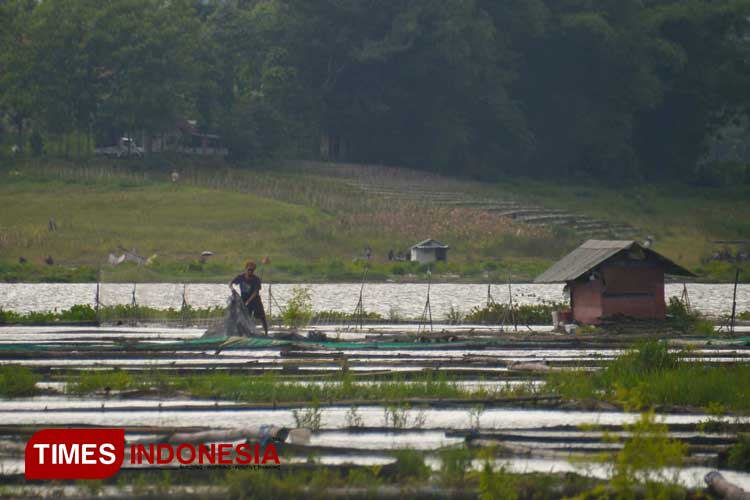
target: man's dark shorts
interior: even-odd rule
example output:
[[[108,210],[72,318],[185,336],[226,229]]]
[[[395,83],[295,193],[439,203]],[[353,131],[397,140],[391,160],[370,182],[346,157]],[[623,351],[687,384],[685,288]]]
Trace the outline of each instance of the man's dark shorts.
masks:
[[[265,319],[265,313],[263,305],[261,301],[257,300],[247,305],[248,313],[258,319]]]

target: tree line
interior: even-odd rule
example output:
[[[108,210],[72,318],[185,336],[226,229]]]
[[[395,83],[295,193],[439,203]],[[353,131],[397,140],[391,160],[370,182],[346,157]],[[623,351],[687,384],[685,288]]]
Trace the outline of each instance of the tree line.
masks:
[[[271,157],[315,158],[400,165],[488,178],[517,173],[561,176],[582,175],[614,180],[676,176],[695,166],[711,139],[727,124],[744,123],[750,98],[749,35],[750,0],[48,0],[0,0],[0,107],[5,141],[29,148],[74,132],[99,139],[137,129],[155,135],[172,129],[179,118],[195,119],[202,131],[219,133],[234,160],[251,162]]]

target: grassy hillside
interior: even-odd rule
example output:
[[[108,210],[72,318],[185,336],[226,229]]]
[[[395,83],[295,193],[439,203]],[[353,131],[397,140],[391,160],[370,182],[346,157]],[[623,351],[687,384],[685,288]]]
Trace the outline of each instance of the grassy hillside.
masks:
[[[0,238],[2,279],[14,281],[31,280],[64,281],[93,280],[100,266],[105,280],[189,280],[222,281],[237,271],[246,258],[270,257],[275,280],[355,280],[361,276],[363,248],[368,244],[373,250],[371,278],[421,279],[426,268],[410,263],[389,263],[386,257],[390,248],[397,252],[426,237],[443,238],[453,246],[450,263],[435,270],[447,279],[483,277],[485,268],[505,276],[508,269],[526,279],[543,269],[554,255],[550,252],[501,252],[507,241],[544,249],[550,234],[537,228],[517,227],[505,218],[474,211],[430,207],[420,208],[371,198],[339,180],[299,174],[237,171],[183,166],[180,183],[169,182],[169,170],[145,169],[123,163],[85,168],[54,165],[29,165],[4,170],[0,193]],[[120,253],[119,248],[134,249],[146,258],[156,253],[154,264],[146,268],[125,263],[115,268],[105,264],[108,252]],[[216,253],[204,266],[197,260],[203,249]],[[49,231],[47,225],[50,216],[56,219],[58,231]],[[48,254],[56,261],[53,267],[41,263]],[[26,257],[28,264],[17,264],[18,256]]]
[[[616,224],[629,223],[639,232],[655,236],[657,249],[697,270],[701,256],[710,251],[709,239],[747,237],[750,202],[741,190],[723,192],[644,188],[633,191],[565,186],[514,179],[495,185],[458,181],[409,171],[372,167],[301,165],[253,170],[232,169],[220,164],[192,164],[183,160],[166,164],[115,162],[79,167],[57,163],[24,164],[0,170],[0,279],[11,281],[95,281],[100,268],[105,281],[223,281],[237,271],[246,258],[271,257],[268,269],[276,281],[355,280],[361,275],[363,247],[372,246],[371,279],[424,280],[426,267],[404,262],[387,262],[388,250],[404,251],[413,243],[431,236],[452,245],[448,262],[433,269],[441,280],[506,279],[509,271],[515,280],[530,280],[554,260],[588,237],[562,225],[535,225],[514,220],[480,200],[510,199],[597,217]],[[121,254],[120,247],[134,250],[146,257],[156,255],[151,266],[141,267],[127,263],[114,267],[105,264],[108,253]],[[708,270],[711,277],[727,278],[729,270],[715,264]],[[216,252],[204,265],[197,260],[202,250]],[[172,184],[168,175],[174,167],[180,171],[180,181]],[[56,219],[58,231],[48,231],[49,217]],[[52,267],[42,262],[48,254],[56,261]],[[455,202],[458,193],[470,202]],[[390,190],[377,187],[390,182]],[[20,255],[29,261],[19,265]]]
[[[699,188],[678,183],[667,185],[640,186],[636,188],[617,188],[592,185],[545,183],[521,179],[516,179],[500,183],[499,190],[515,190],[531,200],[572,211],[584,213],[610,221],[630,224],[637,228],[640,237],[653,236],[655,249],[708,279],[728,281],[733,279],[736,266],[725,262],[704,262],[714,252],[727,248],[733,252],[750,250],[750,186],[710,187]],[[750,262],[739,265],[744,269],[744,281],[750,281]],[[747,240],[745,244],[723,244],[719,240]]]

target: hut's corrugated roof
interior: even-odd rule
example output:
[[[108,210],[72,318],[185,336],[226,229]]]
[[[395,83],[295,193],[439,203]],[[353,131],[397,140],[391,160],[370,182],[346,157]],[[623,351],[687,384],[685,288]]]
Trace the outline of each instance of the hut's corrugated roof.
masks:
[[[430,238],[422,241],[412,246],[411,248],[429,249],[434,248],[443,248],[447,249],[450,246],[445,245],[438,241]]]
[[[557,283],[575,280],[621,251],[637,247],[653,255],[664,264],[666,274],[693,276],[691,272],[676,264],[670,260],[654,251],[643,247],[633,240],[589,240],[567,255],[535,279],[535,283]]]

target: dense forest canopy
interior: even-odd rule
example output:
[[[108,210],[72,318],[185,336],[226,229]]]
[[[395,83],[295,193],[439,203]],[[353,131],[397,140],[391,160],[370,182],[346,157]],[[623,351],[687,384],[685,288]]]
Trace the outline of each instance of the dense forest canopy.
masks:
[[[95,137],[138,130],[157,135],[171,129],[179,118],[195,119],[203,131],[219,133],[234,160],[253,161],[270,157],[319,158],[322,154],[339,160],[395,164],[491,178],[506,174],[589,175],[612,180],[664,177],[690,170],[704,153],[708,140],[722,127],[745,119],[749,98],[750,0],[46,0],[0,0],[0,107],[4,140],[27,148],[75,131]]]

